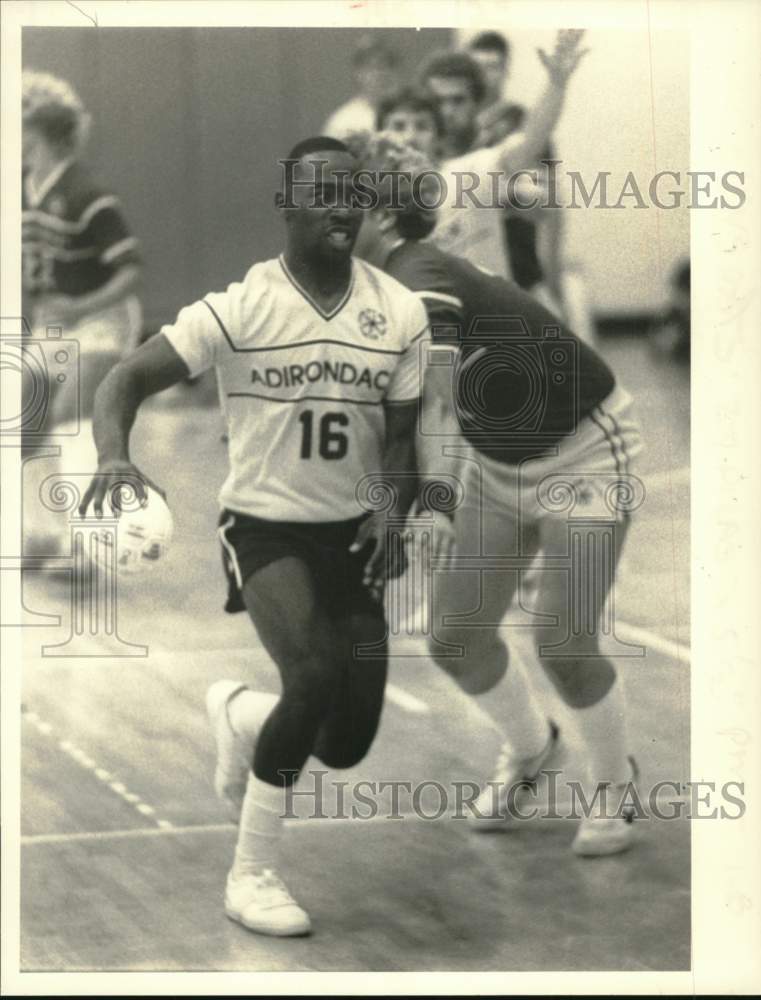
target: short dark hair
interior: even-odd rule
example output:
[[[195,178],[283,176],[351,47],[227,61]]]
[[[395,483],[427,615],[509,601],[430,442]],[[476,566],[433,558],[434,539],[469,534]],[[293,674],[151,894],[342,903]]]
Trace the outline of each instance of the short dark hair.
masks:
[[[478,34],[468,45],[468,49],[472,51],[480,51],[499,52],[503,59],[507,59],[510,53],[510,43],[503,35],[495,31],[485,31]]]
[[[425,64],[420,75],[420,80],[423,85],[433,77],[438,77],[448,79],[465,79],[468,83],[471,94],[475,102],[480,104],[485,95],[486,89],[481,70],[476,61],[469,54],[462,52],[441,51],[433,54]]]
[[[441,136],[445,130],[437,101],[434,95],[424,89],[408,86],[384,97],[378,107],[376,123],[378,129],[383,131],[385,119],[396,110],[401,109],[431,114],[437,135]]]
[[[344,143],[337,139],[327,136],[313,136],[300,141],[293,148],[288,155],[287,159],[292,160],[298,160],[311,153],[325,151],[336,151],[350,153],[350,151]]]

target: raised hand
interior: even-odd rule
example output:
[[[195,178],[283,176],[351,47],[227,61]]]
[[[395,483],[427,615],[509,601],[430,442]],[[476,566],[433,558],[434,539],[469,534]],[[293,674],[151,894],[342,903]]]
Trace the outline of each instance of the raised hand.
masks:
[[[564,29],[558,31],[553,52],[550,56],[542,49],[537,49],[538,57],[547,71],[552,82],[560,86],[564,86],[589,50],[579,48],[585,31],[581,29]]]

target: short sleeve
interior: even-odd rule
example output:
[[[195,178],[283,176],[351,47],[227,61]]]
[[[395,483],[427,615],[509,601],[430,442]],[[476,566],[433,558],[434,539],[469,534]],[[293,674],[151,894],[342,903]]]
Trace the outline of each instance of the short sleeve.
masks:
[[[390,402],[398,402],[416,399],[422,394],[424,348],[429,338],[429,328],[428,319],[424,305],[416,296],[412,295],[403,333],[403,341],[406,345],[404,352],[401,356],[390,380],[385,398]]]
[[[228,344],[224,323],[229,320],[224,295],[210,296],[180,310],[175,323],[162,326],[160,331],[167,339],[188,367],[190,376],[194,377],[215,366],[226,349]]]
[[[139,262],[139,241],[131,234],[116,197],[106,195],[96,199],[85,212],[87,223],[85,234],[88,244],[96,249],[100,263],[116,268],[122,266]]]

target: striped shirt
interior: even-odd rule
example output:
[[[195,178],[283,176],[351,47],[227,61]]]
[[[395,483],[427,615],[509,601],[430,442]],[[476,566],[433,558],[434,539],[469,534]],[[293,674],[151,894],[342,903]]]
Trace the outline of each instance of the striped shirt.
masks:
[[[36,190],[27,176],[22,187],[22,270],[24,293],[34,301],[49,295],[80,296],[96,290],[105,284],[120,266],[138,261],[138,241],[129,232],[117,198],[95,186],[85,169],[76,162],[68,160],[61,163]]]

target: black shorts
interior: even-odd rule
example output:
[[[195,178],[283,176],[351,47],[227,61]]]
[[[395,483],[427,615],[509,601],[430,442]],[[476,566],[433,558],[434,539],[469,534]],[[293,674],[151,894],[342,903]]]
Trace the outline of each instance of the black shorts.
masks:
[[[355,554],[348,551],[365,516],[347,521],[314,523],[271,521],[224,509],[220,518],[219,527],[223,565],[228,583],[228,596],[224,610],[231,614],[245,610],[241,589],[251,575],[269,564],[285,557],[296,557],[306,564],[312,576],[317,600],[331,618],[343,618],[358,613],[384,618],[384,599],[377,600],[363,583],[363,574],[369,551],[367,546]]]

